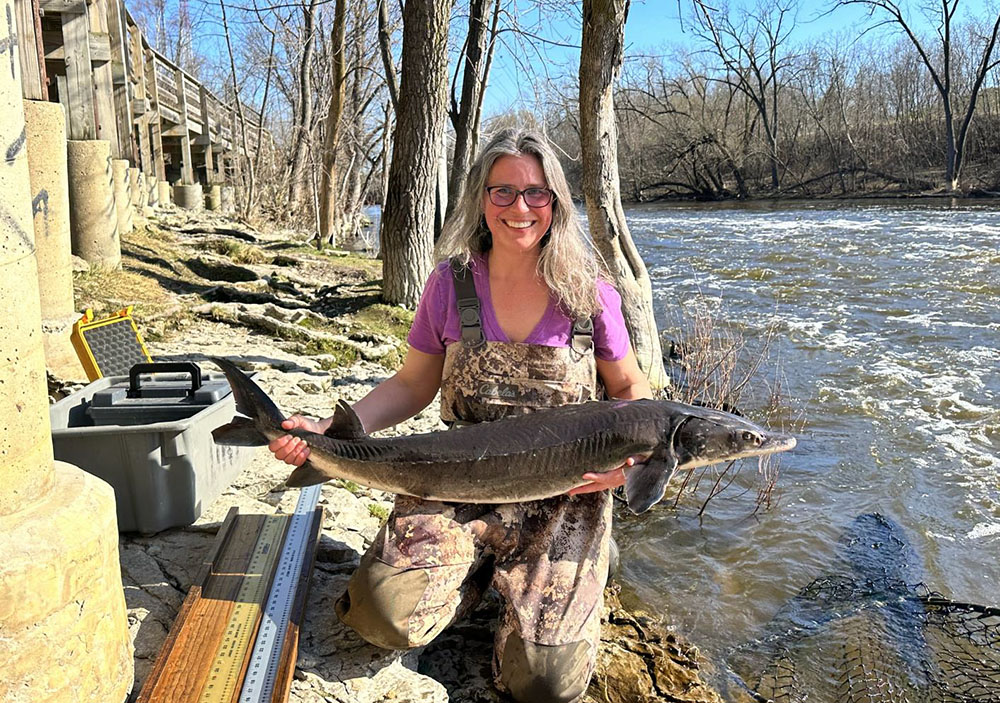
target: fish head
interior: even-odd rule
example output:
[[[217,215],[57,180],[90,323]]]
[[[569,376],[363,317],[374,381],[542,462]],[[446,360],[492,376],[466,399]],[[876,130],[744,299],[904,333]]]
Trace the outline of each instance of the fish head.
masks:
[[[795,447],[797,441],[793,436],[766,429],[742,417],[727,412],[698,408],[696,412],[688,413],[673,430],[672,446],[680,468],[694,468],[721,462],[728,462],[743,458],[768,455],[789,450]]]

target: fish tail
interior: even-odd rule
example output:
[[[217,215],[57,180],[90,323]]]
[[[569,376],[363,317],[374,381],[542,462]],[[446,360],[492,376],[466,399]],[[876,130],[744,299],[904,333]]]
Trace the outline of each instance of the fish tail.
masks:
[[[212,434],[216,442],[220,444],[239,446],[260,446],[268,443],[266,436],[260,431],[264,428],[278,429],[285,418],[278,407],[259,386],[232,362],[223,358],[210,357],[211,361],[220,367],[228,380],[234,396],[237,411],[246,417],[235,416],[229,424],[216,428]]]

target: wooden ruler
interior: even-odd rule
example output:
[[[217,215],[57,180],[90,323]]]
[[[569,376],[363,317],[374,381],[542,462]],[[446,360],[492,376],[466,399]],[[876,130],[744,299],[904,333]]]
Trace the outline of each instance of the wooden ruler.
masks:
[[[271,611],[264,641],[281,642],[275,652],[273,645],[267,651],[268,685],[253,702],[268,703],[287,699],[295,657],[287,658],[288,640],[296,640],[323,512],[315,507],[319,493],[318,489],[304,502],[301,496],[295,515],[239,515],[236,508],[231,509],[219,532],[213,556],[207,561],[187,596],[136,703],[234,703],[241,692],[252,656],[260,647],[257,642],[265,609]],[[290,594],[290,607],[283,608],[285,595],[274,604],[273,581],[281,594]],[[275,687],[274,682],[280,679],[283,685]],[[290,645],[294,654],[296,641]]]
[[[241,582],[220,642],[211,665],[209,676],[197,703],[230,703],[240,686],[244,665],[259,623],[263,603],[267,595],[269,583],[277,555],[280,551],[287,517],[273,515],[266,517],[251,555],[246,573],[242,574]]]

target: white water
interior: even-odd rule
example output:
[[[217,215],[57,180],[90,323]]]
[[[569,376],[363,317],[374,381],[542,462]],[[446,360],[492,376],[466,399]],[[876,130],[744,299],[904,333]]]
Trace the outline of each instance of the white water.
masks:
[[[783,458],[773,506],[753,515],[756,465],[747,465],[733,486],[710,503],[705,518],[697,518],[697,501],[617,523],[623,554],[623,577],[634,596],[665,615],[708,656],[724,664],[727,649],[757,636],[782,604],[826,570],[839,532],[858,514],[878,510],[902,524],[920,559],[926,585],[955,600],[1000,606],[1000,322],[1000,216],[993,206],[863,204],[763,207],[640,206],[627,211],[629,226],[653,278],[655,304],[664,329],[699,295],[709,299],[715,311],[750,337],[772,323],[780,333],[772,355],[784,377],[785,417],[803,419],[798,448]]]

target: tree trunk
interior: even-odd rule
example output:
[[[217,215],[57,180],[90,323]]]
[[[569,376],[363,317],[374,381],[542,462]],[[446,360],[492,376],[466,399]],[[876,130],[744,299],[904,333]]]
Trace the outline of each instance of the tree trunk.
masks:
[[[289,183],[289,198],[288,205],[289,211],[296,211],[301,205],[305,183],[304,171],[308,163],[307,153],[312,126],[312,60],[315,43],[315,10],[318,0],[310,0],[309,5],[303,7],[303,27],[304,41],[302,55],[298,73],[298,92],[299,101],[293,123],[293,145],[291,156]]]
[[[317,240],[318,248],[322,249],[325,244],[334,245],[338,234],[340,219],[339,195],[340,191],[339,174],[337,168],[337,158],[340,135],[340,122],[344,107],[345,95],[345,68],[346,0],[336,0],[334,22],[331,34],[331,92],[330,103],[325,125],[325,134],[323,154],[323,169],[320,190],[320,232]]]
[[[591,236],[608,265],[611,281],[622,296],[622,309],[639,364],[654,389],[661,389],[668,385],[652,305],[651,283],[646,268],[635,247],[626,223],[621,202],[617,158],[617,136],[613,100],[613,90],[622,66],[624,32],[629,0],[583,0],[583,29],[580,70],[580,110],[583,186]]]
[[[455,132],[455,146],[448,186],[448,196],[447,215],[451,214],[461,194],[468,171],[478,146],[473,140],[473,135],[478,136],[479,114],[477,110],[481,94],[485,88],[487,76],[483,70],[487,38],[486,12],[491,0],[471,0],[469,7],[469,25],[465,55],[460,102],[456,105],[453,96],[450,114]]]
[[[447,112],[447,41],[452,0],[425,0],[405,3],[403,19],[402,73],[393,153],[386,196],[382,231],[383,279],[383,298],[385,302],[415,308],[432,265],[432,246],[434,229],[437,164]]]

